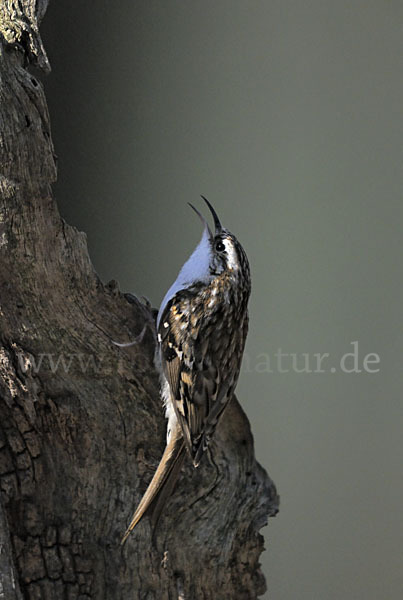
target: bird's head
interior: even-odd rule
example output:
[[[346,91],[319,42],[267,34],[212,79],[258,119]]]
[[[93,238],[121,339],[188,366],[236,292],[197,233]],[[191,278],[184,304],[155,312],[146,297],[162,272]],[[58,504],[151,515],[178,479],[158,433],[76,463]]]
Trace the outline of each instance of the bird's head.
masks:
[[[208,200],[202,196],[208,207],[214,219],[215,231],[212,232],[206,219],[194,206],[190,205],[197,214],[204,225],[204,229],[201,240],[181,269],[176,279],[167,292],[161,304],[157,320],[158,324],[167,304],[179,291],[187,289],[198,283],[208,285],[217,277],[228,275],[225,279],[227,285],[244,290],[250,291],[250,275],[248,259],[241,245],[233,234],[223,227],[214,209]]]
[[[203,195],[202,198],[206,203],[213,217],[215,229],[214,234],[211,230],[206,219],[192,204],[189,204],[199,217],[204,225],[204,230],[201,242],[198,247],[202,252],[204,259],[208,259],[209,272],[210,276],[216,276],[226,271],[230,272],[235,276],[246,273],[249,274],[249,267],[246,255],[241,245],[237,239],[232,233],[222,226],[219,218],[215,210],[209,201]]]

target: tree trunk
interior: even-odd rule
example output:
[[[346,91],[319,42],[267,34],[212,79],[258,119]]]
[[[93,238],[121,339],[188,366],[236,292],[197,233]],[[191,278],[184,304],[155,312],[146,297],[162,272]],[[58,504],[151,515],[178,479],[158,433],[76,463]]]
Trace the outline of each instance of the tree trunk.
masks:
[[[256,461],[248,422],[235,397],[217,431],[210,451],[196,471],[187,459],[180,481],[160,521],[154,544],[148,520],[141,523],[123,548],[119,543],[133,510],[151,478],[164,448],[165,424],[153,362],[154,344],[154,313],[135,298],[121,294],[115,282],[103,285],[94,271],[87,252],[86,236],[61,220],[50,190],[57,174],[46,103],[41,83],[27,69],[28,63],[48,72],[49,64],[37,29],[48,0],[0,0],[0,253],[0,486],[0,599],[11,600],[23,598],[52,600],[95,599],[252,599],[263,593],[266,585],[258,563],[264,540],[258,531],[278,508],[274,485]],[[141,332],[145,323],[150,324],[141,344],[123,349],[112,345],[111,340],[129,340]]]

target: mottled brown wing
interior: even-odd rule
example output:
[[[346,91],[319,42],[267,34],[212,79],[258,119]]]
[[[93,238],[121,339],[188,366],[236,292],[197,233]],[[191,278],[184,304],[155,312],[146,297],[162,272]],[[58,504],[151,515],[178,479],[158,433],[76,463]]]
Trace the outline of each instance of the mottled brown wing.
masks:
[[[187,318],[181,319],[182,314],[179,307],[181,301],[180,294],[168,304],[160,320],[158,331],[161,353],[162,368],[169,384],[175,412],[182,429],[186,444],[193,459],[198,451],[205,429],[205,425],[211,407],[215,400],[219,383],[219,375],[215,366],[206,364],[205,359],[208,346],[194,341],[198,337],[189,335]]]
[[[223,308],[219,306],[209,317],[207,324],[200,332],[201,346],[207,340],[208,347],[203,358],[203,375],[205,390],[209,392],[210,399],[208,411],[203,426],[203,430],[194,459],[195,465],[199,461],[215,431],[217,425],[233,395],[238,379],[244,347],[248,329],[248,315],[245,303],[244,308],[235,302]],[[211,388],[212,382],[216,383],[214,389]],[[196,344],[196,356],[199,349]]]

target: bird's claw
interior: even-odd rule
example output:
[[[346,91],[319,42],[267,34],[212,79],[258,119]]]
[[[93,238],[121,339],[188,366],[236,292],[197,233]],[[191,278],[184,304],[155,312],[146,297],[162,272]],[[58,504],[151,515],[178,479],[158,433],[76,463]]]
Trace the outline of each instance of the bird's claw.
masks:
[[[148,325],[148,323],[146,323],[143,328],[139,335],[132,341],[131,342],[121,343],[112,340],[112,343],[117,346],[122,348],[129,347],[139,344],[141,344],[144,338]]]

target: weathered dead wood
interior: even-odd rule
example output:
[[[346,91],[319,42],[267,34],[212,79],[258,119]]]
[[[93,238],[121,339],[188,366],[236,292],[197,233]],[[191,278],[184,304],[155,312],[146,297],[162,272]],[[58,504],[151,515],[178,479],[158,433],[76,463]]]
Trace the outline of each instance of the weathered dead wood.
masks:
[[[269,515],[276,513],[277,499],[274,485],[255,460],[248,420],[234,398],[211,446],[211,451],[197,471],[187,464],[176,491],[162,519],[154,548],[148,522],[141,524],[122,550],[119,541],[134,507],[150,479],[163,450],[165,426],[153,364],[154,336],[148,332],[140,346],[122,350],[111,344],[111,339],[132,339],[154,315],[139,301],[121,294],[114,282],[104,286],[94,271],[88,256],[85,235],[65,223],[60,217],[50,191],[57,174],[43,85],[28,71],[28,63],[49,71],[49,65],[37,28],[47,6],[46,0],[0,0],[0,353],[0,599],[98,599],[254,599],[264,591],[265,585],[258,563],[264,540],[258,532]]]

